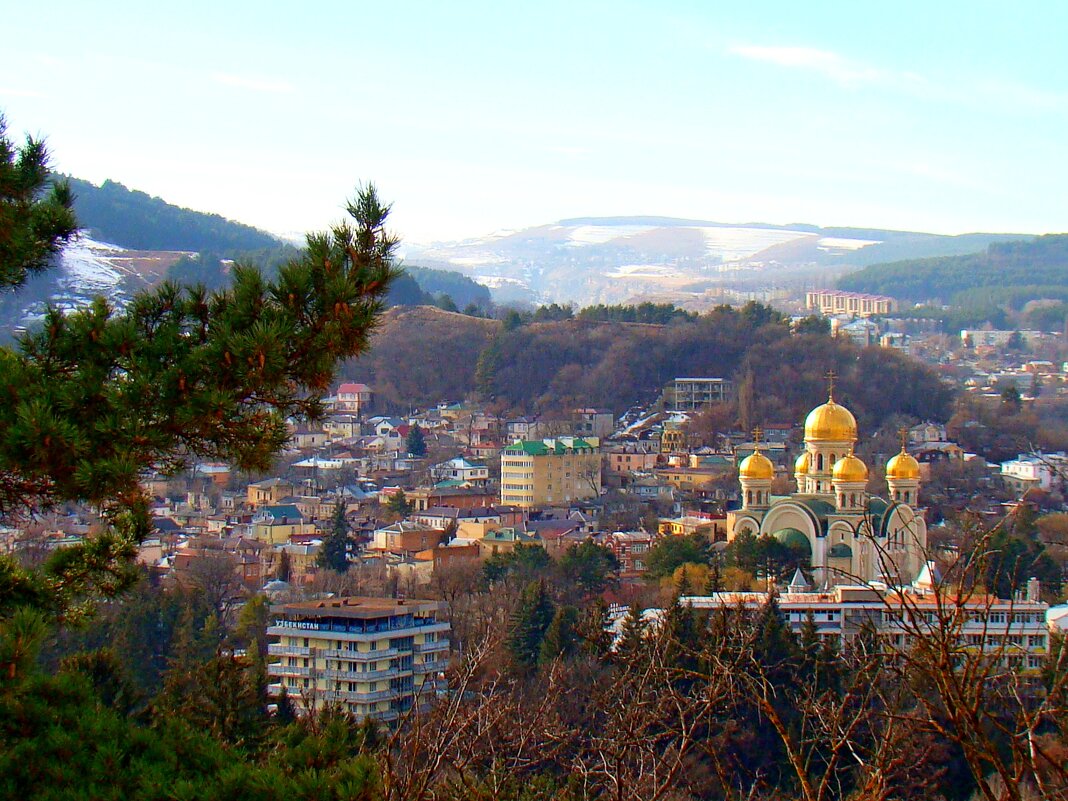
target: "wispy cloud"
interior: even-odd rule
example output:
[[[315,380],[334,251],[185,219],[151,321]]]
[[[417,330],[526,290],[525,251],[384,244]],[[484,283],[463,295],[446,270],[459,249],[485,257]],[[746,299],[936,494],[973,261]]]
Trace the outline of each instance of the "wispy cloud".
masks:
[[[854,85],[883,82],[893,75],[887,71],[857,62],[831,51],[799,46],[780,46],[736,45],[729,48],[731,54],[750,60],[769,63],[784,67],[816,72],[844,85]]]
[[[288,94],[295,91],[295,87],[288,81],[279,81],[255,77],[244,76],[227,73],[215,73],[212,77],[216,82],[226,86],[263,93]]]
[[[889,69],[865,63],[832,51],[802,46],[774,46],[739,44],[728,48],[727,53],[744,59],[771,64],[788,69],[818,74],[844,87],[876,86],[935,102],[982,107],[993,105],[1041,112],[1068,109],[1068,93],[1052,91],[1000,78],[978,80],[974,78],[933,80],[915,72]]]

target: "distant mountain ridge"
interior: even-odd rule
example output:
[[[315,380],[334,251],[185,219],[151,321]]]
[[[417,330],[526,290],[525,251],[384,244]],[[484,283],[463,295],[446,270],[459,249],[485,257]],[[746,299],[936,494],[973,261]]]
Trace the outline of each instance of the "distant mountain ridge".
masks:
[[[743,294],[773,286],[798,288],[832,284],[837,277],[871,264],[909,258],[965,254],[980,251],[992,243],[1025,238],[1020,234],[978,233],[955,236],[857,227],[822,227],[806,224],[777,225],[762,223],[729,224],[704,220],[645,215],[641,216],[578,217],[516,231],[502,232],[478,239],[410,248],[408,258],[412,263],[444,269],[459,270],[491,288],[497,300],[522,300],[536,302],[572,302],[579,306],[653,299],[706,308],[730,298],[730,293]]]

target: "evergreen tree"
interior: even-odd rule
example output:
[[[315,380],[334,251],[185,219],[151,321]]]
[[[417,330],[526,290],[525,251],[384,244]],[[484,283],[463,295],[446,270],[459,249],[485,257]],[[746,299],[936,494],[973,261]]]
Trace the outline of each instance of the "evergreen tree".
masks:
[[[339,573],[346,573],[350,565],[348,554],[351,541],[348,523],[345,516],[345,504],[340,499],[335,505],[333,513],[330,532],[324,540],[317,557],[317,563],[319,567],[331,569]]]
[[[548,595],[544,581],[531,581],[522,592],[511,615],[506,645],[514,665],[522,670],[529,669],[536,665],[540,657],[543,640],[555,614],[554,606]]]
[[[27,603],[65,620],[88,613],[92,599],[122,592],[138,578],[131,567],[137,544],[151,529],[140,477],[149,469],[180,469],[191,457],[224,460],[243,470],[266,470],[288,439],[287,418],[322,416],[322,398],[333,382],[337,361],[362,353],[396,271],[393,254],[398,241],[384,231],[389,209],[369,185],[347,207],[354,224],[340,223],[328,233],[308,236],[307,249],[268,279],[252,266],[236,266],[230,288],[215,292],[167,283],[137,296],[121,311],[101,297],[77,313],[49,309],[39,329],[22,337],[16,348],[0,350],[0,384],[6,401],[0,405],[0,510],[37,509],[69,501],[97,504],[110,526],[80,545],[60,550],[37,569],[25,568],[8,555],[0,556],[0,618]],[[44,149],[30,142],[18,156],[4,136],[0,136],[0,170],[8,179],[1,191],[13,193],[0,212],[0,285],[16,286],[62,245],[70,230],[62,188],[40,204],[34,200],[44,183]]]
[[[391,495],[387,503],[387,509],[391,512],[403,518],[408,516],[412,510],[412,505],[407,499],[403,489],[399,489]]]
[[[615,580],[619,567],[618,559],[611,550],[590,540],[586,540],[582,543],[570,545],[558,561],[557,567],[563,579],[568,583],[572,583],[588,594],[600,593]]]
[[[32,275],[48,268],[55,257],[76,232],[77,226],[72,209],[74,197],[66,181],[50,182],[49,155],[43,141],[28,137],[22,147],[16,147],[6,134],[6,119],[0,114],[0,288],[19,287]]]
[[[577,607],[566,605],[557,609],[546,631],[540,647],[539,663],[543,664],[551,662],[558,658],[566,658],[572,655],[577,648],[579,639],[577,630],[579,623],[579,613]]]
[[[417,422],[410,427],[406,440],[406,449],[409,454],[416,457],[422,457],[426,455],[427,451],[425,437],[421,428]]]
[[[619,635],[616,640],[614,649],[618,658],[625,660],[634,656],[643,650],[646,641],[647,625],[641,607],[635,602],[630,607],[622,623]]]
[[[722,591],[721,558],[717,557],[712,560],[712,563],[704,589],[704,595],[709,596]]]

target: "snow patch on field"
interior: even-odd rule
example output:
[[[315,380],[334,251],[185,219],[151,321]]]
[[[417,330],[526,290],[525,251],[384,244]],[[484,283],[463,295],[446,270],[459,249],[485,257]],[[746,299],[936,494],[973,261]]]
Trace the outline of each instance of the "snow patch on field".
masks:
[[[872,245],[881,244],[881,240],[870,240],[834,237],[822,237],[817,242],[817,247],[821,250],[845,250],[854,251]]]
[[[600,226],[588,225],[583,225],[575,228],[568,234],[568,245],[578,247],[599,244],[605,244],[617,239],[644,233],[655,229],[655,226],[643,225]]]
[[[707,252],[726,261],[734,261],[747,258],[769,247],[815,235],[810,233],[789,230],[739,227],[695,227],[704,235]]]

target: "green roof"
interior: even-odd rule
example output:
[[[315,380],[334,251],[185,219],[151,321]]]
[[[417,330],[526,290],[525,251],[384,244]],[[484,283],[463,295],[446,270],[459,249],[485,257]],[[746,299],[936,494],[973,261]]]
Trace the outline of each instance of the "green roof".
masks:
[[[787,547],[805,551],[806,553],[811,554],[811,546],[807,536],[802,532],[796,528],[788,527],[777,531],[772,534],[774,538]]]
[[[571,452],[586,450],[593,451],[594,447],[582,438],[574,437],[570,448],[557,438],[552,449],[543,440],[523,440],[517,441],[505,448],[505,452],[515,453],[520,451],[527,455],[534,456],[554,454],[561,455]]]

